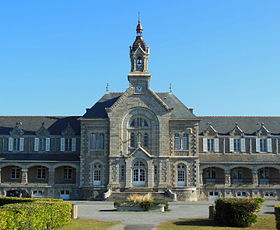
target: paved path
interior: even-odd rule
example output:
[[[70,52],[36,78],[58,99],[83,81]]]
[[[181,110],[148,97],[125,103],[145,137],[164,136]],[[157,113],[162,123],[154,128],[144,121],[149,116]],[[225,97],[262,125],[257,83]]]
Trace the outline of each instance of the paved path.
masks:
[[[160,212],[118,212],[114,211],[113,202],[93,201],[73,201],[73,203],[78,205],[78,216],[82,218],[91,218],[106,221],[119,221],[124,224],[126,230],[146,230],[155,229],[155,227],[161,223],[169,220],[189,218],[208,218],[208,207],[214,203],[206,201],[200,202],[170,202],[169,207],[171,211],[162,213]],[[260,214],[272,214],[274,209],[274,205],[276,204],[280,205],[280,201],[266,201]]]

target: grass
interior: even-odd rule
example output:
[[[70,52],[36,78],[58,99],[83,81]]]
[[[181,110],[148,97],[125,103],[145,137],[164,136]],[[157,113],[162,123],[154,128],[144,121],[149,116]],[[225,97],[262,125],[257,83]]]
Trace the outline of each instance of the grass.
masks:
[[[267,230],[272,229],[276,229],[275,216],[273,215],[260,215],[259,217],[258,215],[257,223],[250,227],[246,228],[238,228],[221,226],[217,226],[213,220],[205,219],[186,219],[174,220],[162,223],[156,228],[159,230],[183,230],[181,229],[204,230],[235,230],[258,229]]]
[[[105,222],[97,220],[91,219],[84,219],[80,218],[75,220],[70,221],[72,222],[58,229],[61,230],[104,230],[118,223],[114,222]]]

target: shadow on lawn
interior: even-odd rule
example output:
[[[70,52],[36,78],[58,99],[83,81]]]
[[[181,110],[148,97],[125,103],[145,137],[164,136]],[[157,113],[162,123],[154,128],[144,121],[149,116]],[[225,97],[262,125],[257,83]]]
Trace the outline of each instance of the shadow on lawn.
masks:
[[[218,226],[214,220],[204,219],[189,219],[191,220],[187,220],[174,222],[175,225],[186,226]]]

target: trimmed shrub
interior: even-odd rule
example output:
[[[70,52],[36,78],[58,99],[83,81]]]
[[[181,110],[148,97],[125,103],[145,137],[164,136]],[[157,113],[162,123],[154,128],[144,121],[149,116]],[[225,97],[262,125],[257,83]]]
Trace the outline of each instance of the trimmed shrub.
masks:
[[[25,198],[9,197],[0,197],[0,206],[2,206],[8,204],[18,203],[35,202],[59,202],[63,201],[62,199],[58,199],[44,198]]]
[[[45,202],[44,199],[36,199],[31,202],[24,201],[21,203],[16,203],[5,205],[0,208],[0,230],[38,230],[53,229],[66,224],[70,222],[71,218],[72,204],[61,200],[57,200],[47,199]],[[19,199],[22,201],[24,198]]]
[[[248,227],[255,223],[257,219],[257,217],[256,213],[260,210],[261,206],[264,201],[262,198],[243,199],[233,198],[226,198],[222,199],[218,199],[216,202],[215,210],[216,210],[214,219],[219,224],[224,226],[241,227]]]
[[[279,230],[280,230],[280,206],[276,206],[274,207],[275,211],[275,215],[276,223],[276,228]]]
[[[127,201],[115,201],[114,203],[114,207],[119,207],[123,205],[132,206],[138,206],[138,205],[146,211],[149,211],[151,208],[161,204],[164,205],[164,209],[167,210],[168,210],[169,206],[167,201],[163,200],[153,200],[151,201],[141,201],[137,202]]]

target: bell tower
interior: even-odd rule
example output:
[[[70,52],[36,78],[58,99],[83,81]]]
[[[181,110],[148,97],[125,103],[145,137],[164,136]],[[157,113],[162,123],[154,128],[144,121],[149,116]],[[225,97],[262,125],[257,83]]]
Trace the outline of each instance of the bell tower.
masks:
[[[134,86],[136,94],[137,93],[143,93],[148,87],[149,89],[149,82],[151,78],[151,76],[149,72],[148,71],[148,63],[149,55],[150,53],[149,48],[144,41],[144,39],[142,35],[143,29],[143,27],[141,23],[139,17],[138,22],[136,29],[137,35],[136,33],[136,38],[132,46],[130,46],[131,71],[128,75],[128,79],[130,83],[130,86]]]

